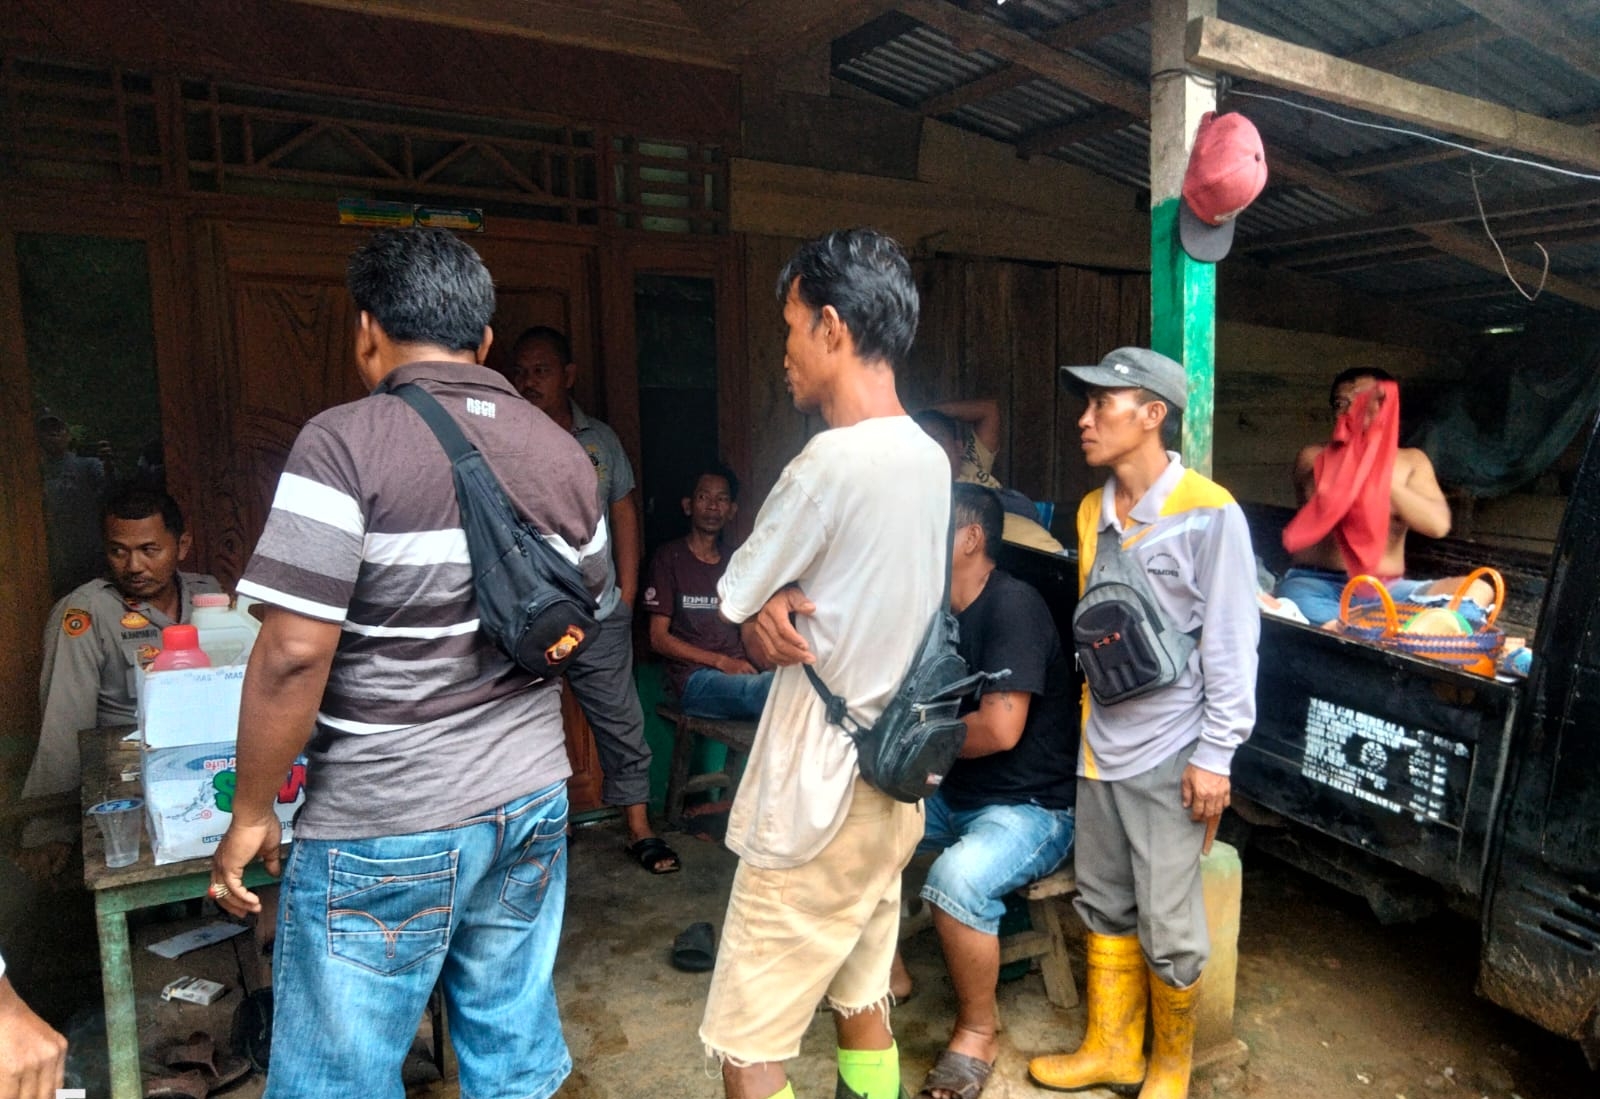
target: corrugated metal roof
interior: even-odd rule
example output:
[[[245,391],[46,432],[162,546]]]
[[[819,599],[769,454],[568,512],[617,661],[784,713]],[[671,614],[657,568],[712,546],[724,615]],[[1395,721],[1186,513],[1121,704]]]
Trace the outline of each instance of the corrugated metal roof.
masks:
[[[1600,109],[1600,80],[1493,28],[1480,16],[1449,0],[1318,0],[1220,0],[1219,17],[1301,45],[1345,57],[1443,27],[1481,28],[1497,37],[1444,55],[1414,61],[1398,70],[1410,79],[1552,119]],[[1534,167],[1458,155],[1430,155],[1374,170],[1371,162],[1418,151],[1432,154],[1433,145],[1395,130],[1393,121],[1257,84],[1235,89],[1274,99],[1228,96],[1223,106],[1246,113],[1262,131],[1270,161],[1275,148],[1334,170],[1353,164],[1351,179],[1386,197],[1393,207],[1445,208],[1473,201],[1473,182],[1491,210],[1501,200],[1573,186],[1581,181]],[[964,52],[940,32],[918,26],[838,66],[835,75],[912,108],[1005,67],[1007,62],[979,51]],[[956,109],[947,120],[985,136],[1012,143],[1106,111],[1102,104],[1042,78],[1033,78]],[[1403,249],[1390,261],[1347,260],[1359,268],[1327,271],[1323,276],[1374,293],[1405,293],[1461,286],[1491,286],[1504,276],[1435,252],[1419,262]],[[1240,221],[1240,241],[1363,217],[1368,210],[1277,179]],[[1054,151],[1052,155],[1138,189],[1148,187],[1148,126],[1138,121]],[[987,18],[1035,36],[1109,7],[1115,0],[1011,0],[987,13]],[[1072,52],[1140,84],[1148,80],[1150,40],[1148,22],[1114,33]],[[1600,274],[1600,243],[1558,241],[1551,250],[1552,268],[1570,279]],[[1505,308],[1498,298],[1429,305],[1444,314]],[[1562,15],[1600,35],[1600,4],[1589,11]],[[1523,237],[1509,241],[1507,252],[1535,265],[1542,262]],[[1316,249],[1282,249],[1284,262],[1301,262]],[[1421,239],[1403,232],[1391,234],[1396,242]],[[1269,261],[1278,249],[1256,253]],[[1389,237],[1367,239],[1381,246]]]
[[[943,35],[926,28],[919,27],[849,61],[835,70],[836,74],[897,102],[913,105],[979,78],[1006,63],[980,51],[965,52],[958,49]]]
[[[954,112],[950,117],[958,125],[971,125],[975,128],[1011,134],[1013,140],[1019,136],[1025,136],[1045,127],[1062,125],[1096,113],[1101,109],[1094,101],[1042,80],[1034,80]]]

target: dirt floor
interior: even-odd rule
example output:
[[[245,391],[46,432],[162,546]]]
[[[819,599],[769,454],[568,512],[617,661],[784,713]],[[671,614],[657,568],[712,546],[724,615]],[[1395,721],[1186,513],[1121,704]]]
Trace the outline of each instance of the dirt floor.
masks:
[[[1576,1048],[1473,996],[1477,928],[1449,914],[1405,927],[1380,927],[1360,903],[1291,869],[1246,851],[1235,1030],[1251,1050],[1247,1064],[1197,1080],[1193,1097],[1254,1096],[1282,1099],[1460,1097],[1464,1099],[1576,1099],[1600,1095],[1600,1077],[1590,1073]],[[703,919],[718,925],[736,860],[719,845],[673,833],[686,865],[681,874],[653,878],[623,857],[621,823],[608,821],[579,830],[572,848],[568,907],[557,976],[564,1027],[576,1066],[561,1099],[719,1096],[721,1087],[695,1036],[710,975],[682,973],[668,965],[672,938],[689,923]],[[142,1046],[151,1063],[170,1042],[198,1028],[225,1035],[240,983],[231,944],[221,943],[169,963],[140,946],[213,916],[176,913],[135,930]],[[1046,1095],[1025,1082],[1027,1057],[1074,1047],[1082,1031],[1083,1009],[1056,1011],[1045,1000],[1041,978],[1035,973],[1002,984],[1003,1053],[987,1097]],[[955,1005],[932,930],[909,938],[906,953],[918,991],[894,1013],[906,1081],[914,1089],[944,1039]],[[75,1057],[90,1097],[105,1095],[95,1078],[102,1067],[88,981],[77,981],[74,994],[58,985],[43,996],[62,1025],[75,1010]],[[791,1068],[798,1096],[832,1096],[834,1079],[831,1021],[819,1014]],[[159,1001],[160,986],[183,973],[226,982],[230,991],[211,1009]],[[456,1089],[436,1083],[421,1037],[406,1070],[413,1096],[451,1096]],[[226,1093],[244,1099],[260,1096],[263,1081],[256,1076]],[[1081,953],[1073,962],[1081,985]]]

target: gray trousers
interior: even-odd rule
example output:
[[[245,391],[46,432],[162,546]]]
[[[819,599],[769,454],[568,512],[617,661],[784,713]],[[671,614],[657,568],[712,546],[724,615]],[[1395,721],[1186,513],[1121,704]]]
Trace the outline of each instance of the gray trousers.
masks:
[[[567,683],[593,729],[597,753],[603,771],[602,798],[608,805],[627,806],[646,803],[649,799],[651,754],[644,737],[643,715],[632,675],[631,613],[621,605],[601,623],[596,636],[566,673]]]
[[[1111,781],[1077,779],[1075,868],[1079,891],[1073,905],[1089,930],[1105,936],[1137,934],[1146,959],[1156,977],[1171,987],[1186,987],[1198,979],[1208,958],[1210,946],[1203,899],[1200,860],[1206,824],[1193,821],[1182,804],[1181,778],[1194,747],[1190,745],[1145,773],[1126,779]]]

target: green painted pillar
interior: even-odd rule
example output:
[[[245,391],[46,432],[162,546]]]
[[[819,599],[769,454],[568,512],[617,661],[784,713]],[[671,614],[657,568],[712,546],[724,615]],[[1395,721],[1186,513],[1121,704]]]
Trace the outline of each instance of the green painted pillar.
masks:
[[[1218,0],[1151,0],[1151,114],[1150,137],[1152,321],[1152,348],[1185,365],[1188,379],[1187,407],[1183,418],[1182,451],[1185,465],[1209,477],[1213,471],[1215,266],[1193,261],[1180,246],[1178,223],[1181,190],[1191,145],[1203,113],[1216,108],[1215,84],[1185,76],[1192,69],[1187,57],[1186,32],[1191,21],[1216,14]]]
[[[1212,473],[1215,372],[1215,305],[1216,265],[1193,261],[1183,250],[1178,236],[1179,199],[1173,196],[1151,208],[1152,348],[1185,365],[1188,378],[1187,406],[1183,419],[1183,464],[1209,477]]]

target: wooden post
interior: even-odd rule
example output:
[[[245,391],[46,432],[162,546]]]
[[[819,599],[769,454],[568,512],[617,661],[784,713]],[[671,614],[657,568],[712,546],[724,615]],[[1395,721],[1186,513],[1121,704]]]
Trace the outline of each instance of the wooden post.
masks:
[[[1208,476],[1212,473],[1216,265],[1194,261],[1182,250],[1178,233],[1178,214],[1182,183],[1189,152],[1202,113],[1215,108],[1215,88],[1182,76],[1187,66],[1185,41],[1189,20],[1216,14],[1216,0],[1151,0],[1152,73],[1150,126],[1152,347],[1185,365],[1188,377],[1188,404],[1183,420],[1183,452],[1185,465]]]

